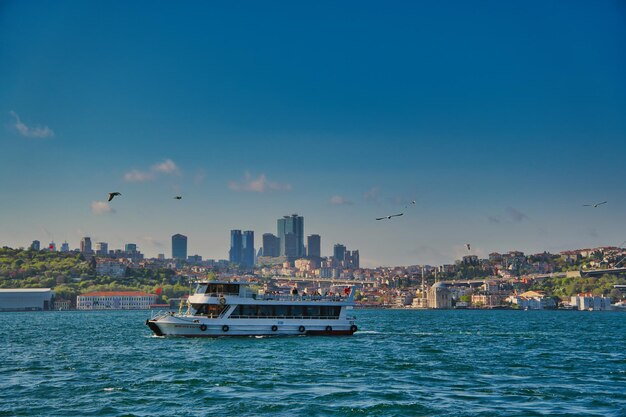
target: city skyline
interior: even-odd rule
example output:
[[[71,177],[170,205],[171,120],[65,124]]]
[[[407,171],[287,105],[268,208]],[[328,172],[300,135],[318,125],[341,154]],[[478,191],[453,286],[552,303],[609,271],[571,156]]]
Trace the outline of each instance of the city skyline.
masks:
[[[189,237],[189,252],[215,259],[226,259],[230,229],[255,230],[257,238],[272,230],[278,214],[296,213],[307,218],[307,228],[323,237],[321,253],[332,253],[335,242],[359,250],[363,267],[449,263],[467,253],[467,242],[481,259],[492,251],[557,252],[573,248],[619,245],[626,240],[623,217],[626,199],[620,183],[626,172],[622,159],[626,149],[626,72],[624,4],[620,2],[524,3],[524,7],[492,1],[394,5],[321,3],[315,8],[302,4],[188,4],[184,6],[112,3],[108,8],[64,2],[6,2],[0,14],[1,60],[0,123],[0,245],[29,247],[33,240],[77,243],[83,236],[119,248],[134,241],[149,258],[170,251],[170,237],[179,232]],[[401,212],[404,216],[377,222],[375,218]],[[109,202],[108,192],[122,193]]]

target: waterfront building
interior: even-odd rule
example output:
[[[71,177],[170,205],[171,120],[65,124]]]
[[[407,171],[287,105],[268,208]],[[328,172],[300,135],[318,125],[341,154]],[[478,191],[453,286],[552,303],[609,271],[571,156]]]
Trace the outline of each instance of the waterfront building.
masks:
[[[450,291],[446,284],[442,282],[437,282],[429,289],[427,297],[428,301],[428,307],[434,309],[447,309],[452,307],[452,299]]]
[[[320,235],[314,234],[307,237],[307,256],[311,258],[321,258],[321,239]]]
[[[333,253],[333,257],[339,262],[343,262],[345,259],[346,248],[344,245],[340,244],[335,244],[334,246]]]
[[[263,243],[262,252],[262,257],[276,257],[280,256],[280,241],[278,237],[273,234],[269,233],[264,233],[262,239]]]
[[[165,260],[165,254],[161,253],[157,255],[157,259],[160,260]]]
[[[581,293],[571,297],[571,301],[570,304],[575,307],[579,310],[611,310],[611,301],[610,297],[595,296],[591,293]]]
[[[36,311],[51,310],[53,307],[53,302],[54,292],[49,288],[30,288],[28,289],[0,289],[0,311]]]
[[[242,262],[243,242],[241,230],[230,230],[231,238],[229,254],[229,262],[236,264],[241,264]]]
[[[539,310],[553,308],[557,307],[554,299],[545,295],[544,291],[528,291],[521,294],[507,297],[505,301],[519,306],[519,308],[529,310]]]
[[[128,254],[135,254],[137,251],[137,245],[133,243],[127,243],[126,242],[124,251]]]
[[[471,301],[472,305],[486,307],[492,307],[501,305],[502,299],[501,295],[496,294],[492,294],[486,293],[488,294],[472,294]]]
[[[108,254],[108,244],[105,242],[97,242],[95,246],[96,250],[96,254],[102,256],[107,256]]]
[[[180,260],[187,260],[187,237],[181,234],[176,234],[171,237],[172,245],[172,258]]]
[[[246,267],[250,268],[254,266],[255,262],[254,237],[254,232],[249,230],[243,232],[242,247],[242,262]]]
[[[69,250],[69,244],[65,241],[61,246],[61,252],[69,252],[70,248]]]
[[[277,220],[277,234],[280,241],[280,255],[299,258],[305,256],[304,237],[304,217],[293,214],[290,216],[283,216],[283,218]],[[295,241],[295,250],[293,255],[287,253],[287,243],[286,234],[293,234]]]
[[[76,305],[78,310],[132,310],[149,309],[151,305],[156,303],[157,295],[143,292],[125,291],[114,291],[108,292],[95,292],[83,294],[77,297]]]
[[[80,252],[86,255],[91,255],[92,253],[92,245],[90,237],[84,237],[81,239],[80,246]]]
[[[30,246],[31,249],[34,250],[39,251],[40,249],[40,245],[41,245],[39,240],[33,240]]]

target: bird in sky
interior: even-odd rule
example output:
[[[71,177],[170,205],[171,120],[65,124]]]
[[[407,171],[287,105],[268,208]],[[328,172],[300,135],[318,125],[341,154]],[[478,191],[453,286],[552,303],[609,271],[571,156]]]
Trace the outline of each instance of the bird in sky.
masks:
[[[119,192],[111,192],[109,193],[108,194],[108,200],[109,202],[113,200],[112,199],[116,196],[118,196],[122,194]]]
[[[182,198],[182,196],[177,196],[173,197],[174,199],[181,200]]]
[[[395,214],[383,217],[377,218],[375,219],[378,220],[391,219],[393,217],[398,217],[403,215],[405,213],[398,213],[400,214]]]
[[[591,207],[597,207],[599,206],[607,203],[607,201],[602,201],[604,202],[601,202],[593,204],[585,204],[582,206]]]

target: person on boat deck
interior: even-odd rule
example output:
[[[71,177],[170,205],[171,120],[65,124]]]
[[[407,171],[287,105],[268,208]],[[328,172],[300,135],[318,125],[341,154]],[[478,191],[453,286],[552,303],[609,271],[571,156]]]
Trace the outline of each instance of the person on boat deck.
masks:
[[[294,286],[291,292],[292,295],[298,295],[298,290],[296,286]]]
[[[303,296],[307,296],[308,294],[307,292],[307,288],[304,288],[302,294]]]

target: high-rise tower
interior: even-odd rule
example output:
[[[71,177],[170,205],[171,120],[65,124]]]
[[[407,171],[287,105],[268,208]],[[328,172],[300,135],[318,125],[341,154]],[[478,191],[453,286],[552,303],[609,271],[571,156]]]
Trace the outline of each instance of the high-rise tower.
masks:
[[[229,254],[229,261],[232,263],[238,264],[242,263],[242,256],[243,248],[242,235],[241,230],[231,230],[231,240]]]
[[[307,257],[312,258],[321,258],[321,239],[320,235],[314,234],[307,237]]]
[[[254,231],[243,231],[242,254],[242,263],[247,267],[253,267],[255,262],[254,237]]]
[[[265,233],[262,238],[263,242],[263,248],[262,255],[266,257],[276,257],[280,256],[280,239],[276,236],[270,233]]]
[[[172,259],[187,260],[187,237],[181,234],[176,234],[172,236]]]
[[[282,218],[277,220],[277,233],[280,240],[280,255],[295,257],[302,257],[305,255],[304,238],[304,217],[293,214],[290,216],[285,216]],[[287,253],[286,248],[286,241],[287,243],[286,234],[292,234],[295,241],[294,253]]]

